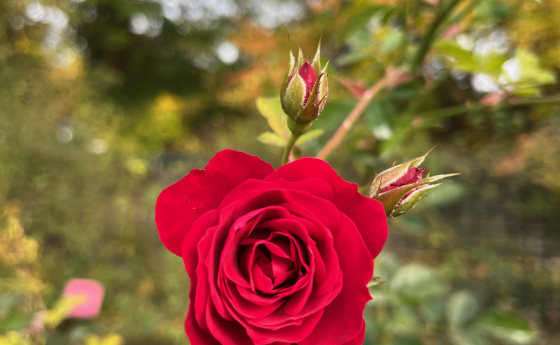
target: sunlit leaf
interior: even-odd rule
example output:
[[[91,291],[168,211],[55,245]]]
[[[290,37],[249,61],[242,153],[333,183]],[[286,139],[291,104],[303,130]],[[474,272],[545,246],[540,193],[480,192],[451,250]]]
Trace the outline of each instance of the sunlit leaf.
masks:
[[[487,344],[485,337],[481,334],[477,332],[473,332],[471,329],[467,330],[463,330],[459,328],[451,328],[449,334],[450,332],[450,338],[453,345],[483,345]]]
[[[398,30],[390,30],[384,37],[380,44],[380,52],[383,54],[388,54],[394,51],[400,47],[405,37],[402,31]]]
[[[312,130],[304,134],[296,141],[296,145],[301,145],[319,137],[324,134],[324,130],[322,129],[315,129],[317,130]]]
[[[390,287],[397,292],[407,298],[413,300],[422,300],[436,298],[440,298],[447,290],[447,286],[439,281],[432,269],[421,264],[411,263],[400,268],[392,278],[390,281]]]
[[[479,327],[493,336],[501,340],[510,344],[528,344],[532,342],[536,336],[536,332],[532,330],[530,326],[526,321],[515,315],[510,313],[490,313],[481,318],[481,319],[477,324]]]
[[[455,69],[466,72],[477,72],[477,63],[473,53],[462,48],[456,41],[452,40],[445,40],[439,42],[434,45],[436,49],[447,56],[451,58],[452,65]]]
[[[459,326],[464,324],[472,319],[478,310],[478,301],[472,293],[468,291],[459,291],[450,296],[446,306],[447,316],[448,320],[450,324]]]
[[[288,140],[290,136],[290,131],[287,125],[287,115],[283,111],[278,97],[264,98],[262,97],[257,99],[256,104],[258,109],[262,116],[266,118],[270,127],[278,137]]]
[[[286,145],[287,141],[276,134],[271,132],[265,132],[256,137],[258,138],[256,139],[265,144],[275,146],[283,147]]]

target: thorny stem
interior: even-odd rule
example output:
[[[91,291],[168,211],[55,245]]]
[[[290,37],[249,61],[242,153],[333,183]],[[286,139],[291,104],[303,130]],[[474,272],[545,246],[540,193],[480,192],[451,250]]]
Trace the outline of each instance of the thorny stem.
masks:
[[[292,133],[286,146],[284,150],[281,162],[282,165],[288,163],[289,158],[292,151],[297,140],[300,136],[302,134],[296,134]]]
[[[394,76],[387,75],[370,88],[363,93],[356,105],[343,122],[336,132],[316,156],[319,159],[325,159],[331,152],[334,149],[338,146],[345,135],[348,131],[359,118],[367,106],[371,101],[384,87],[388,85]]]

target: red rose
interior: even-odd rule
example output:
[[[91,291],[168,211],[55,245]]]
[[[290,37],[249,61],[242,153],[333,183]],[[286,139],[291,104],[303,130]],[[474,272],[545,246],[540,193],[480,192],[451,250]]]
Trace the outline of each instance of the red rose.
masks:
[[[373,274],[373,260],[381,250],[386,240],[388,230],[385,212],[381,203],[358,193],[357,185],[346,182],[325,161],[309,158],[303,158],[274,170],[271,165],[254,156],[230,150],[218,152],[204,170],[194,169],[183,179],[161,192],[156,205],[156,221],[161,240],[170,251],[182,257],[191,280],[190,305],[185,328],[192,345],[247,344],[301,345],[320,344],[329,345],[362,344],[364,337],[363,309],[371,297],[366,286]]]

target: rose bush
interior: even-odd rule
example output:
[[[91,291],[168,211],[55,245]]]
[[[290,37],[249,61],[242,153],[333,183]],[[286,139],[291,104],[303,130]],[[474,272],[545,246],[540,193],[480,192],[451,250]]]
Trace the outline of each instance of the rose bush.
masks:
[[[311,158],[303,158],[274,170],[272,166],[256,157],[232,150],[218,152],[203,170],[196,169],[161,193],[156,204],[156,222],[161,240],[170,251],[182,257],[191,280],[189,309],[185,329],[192,345],[247,344],[301,345],[320,344],[329,345],[362,344],[364,337],[363,313],[366,302],[371,299],[367,286],[373,274],[373,260],[381,250],[387,238],[387,222],[382,203],[359,194],[356,184],[346,182],[324,161]]]

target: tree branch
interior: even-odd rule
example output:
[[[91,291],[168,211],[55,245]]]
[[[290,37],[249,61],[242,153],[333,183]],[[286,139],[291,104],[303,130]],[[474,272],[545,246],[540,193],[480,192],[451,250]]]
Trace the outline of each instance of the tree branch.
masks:
[[[336,132],[317,155],[316,158],[321,159],[325,159],[339,144],[348,131],[354,124],[361,115],[367,106],[371,101],[384,87],[388,85],[392,78],[388,74],[370,88],[363,93],[356,105],[343,122]]]

